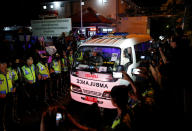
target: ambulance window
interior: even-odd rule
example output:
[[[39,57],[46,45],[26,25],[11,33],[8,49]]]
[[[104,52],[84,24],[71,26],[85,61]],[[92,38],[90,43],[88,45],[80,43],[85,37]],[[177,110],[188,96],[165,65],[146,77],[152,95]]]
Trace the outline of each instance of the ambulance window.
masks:
[[[133,48],[129,47],[125,49],[124,52],[124,57],[129,59],[129,63],[130,63],[134,62],[132,60],[132,49]]]

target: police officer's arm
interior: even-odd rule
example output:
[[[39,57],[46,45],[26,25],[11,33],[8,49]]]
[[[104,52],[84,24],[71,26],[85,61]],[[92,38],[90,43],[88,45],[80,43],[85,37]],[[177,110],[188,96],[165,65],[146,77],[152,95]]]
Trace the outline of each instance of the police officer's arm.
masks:
[[[23,70],[21,70],[21,80],[23,84],[26,84],[27,82],[26,78],[25,78]]]
[[[39,71],[39,67],[36,65],[35,69],[35,73],[39,81],[41,78],[41,76]]]
[[[53,73],[54,72],[53,65],[53,60],[52,63],[50,65],[50,73]]]

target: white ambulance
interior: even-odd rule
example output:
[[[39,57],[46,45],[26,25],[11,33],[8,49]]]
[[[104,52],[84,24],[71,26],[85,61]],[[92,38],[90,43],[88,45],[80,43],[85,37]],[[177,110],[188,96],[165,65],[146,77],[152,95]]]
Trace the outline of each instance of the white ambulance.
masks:
[[[139,66],[142,54],[145,51],[150,47],[150,42],[151,38],[149,35],[133,34],[128,35],[122,34],[124,35],[118,34],[111,34],[109,35],[93,39],[81,44],[74,59],[74,64],[70,76],[71,80],[70,93],[73,100],[83,103],[90,104],[97,103],[99,107],[112,109],[116,107],[112,106],[110,94],[112,88],[117,85],[120,85],[122,81],[122,76],[119,76],[121,73],[120,67],[124,67],[124,69],[134,81],[135,80],[135,76],[132,71]]]

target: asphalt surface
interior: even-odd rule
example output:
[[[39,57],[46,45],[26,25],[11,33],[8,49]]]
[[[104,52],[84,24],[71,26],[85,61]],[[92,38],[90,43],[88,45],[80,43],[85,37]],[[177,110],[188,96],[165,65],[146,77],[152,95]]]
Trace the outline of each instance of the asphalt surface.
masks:
[[[101,126],[111,125],[112,122],[116,115],[116,111],[114,110],[108,109],[96,108],[98,109],[101,116],[101,119],[99,118],[97,113],[95,111],[94,107],[93,107],[89,105],[77,102],[71,99],[70,94],[66,94],[68,95],[63,96],[46,103],[39,103],[35,110],[30,111],[30,113],[28,112],[23,113],[23,114],[20,119],[22,119],[20,121],[11,123],[11,124],[8,131],[13,131],[17,130],[22,131],[39,131],[40,129],[40,125],[42,113],[50,106],[53,105],[61,105],[66,107],[68,112],[81,124],[84,125],[91,125],[94,127],[99,125],[93,125],[92,123],[98,124],[94,121],[98,120],[103,122],[103,125]],[[72,130],[76,131],[80,129],[76,128],[72,123],[71,125],[71,130]],[[96,119],[94,118],[97,117]]]

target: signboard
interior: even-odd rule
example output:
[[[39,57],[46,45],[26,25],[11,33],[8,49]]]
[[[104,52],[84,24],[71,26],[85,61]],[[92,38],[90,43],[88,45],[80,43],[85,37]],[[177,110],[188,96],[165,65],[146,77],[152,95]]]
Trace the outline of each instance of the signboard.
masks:
[[[44,37],[51,36],[59,36],[63,33],[61,32],[70,32],[72,29],[71,18],[65,18],[61,19],[53,19],[37,20],[32,20],[31,23],[32,28],[33,36],[46,36]]]

